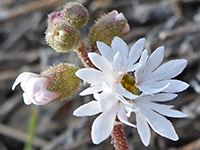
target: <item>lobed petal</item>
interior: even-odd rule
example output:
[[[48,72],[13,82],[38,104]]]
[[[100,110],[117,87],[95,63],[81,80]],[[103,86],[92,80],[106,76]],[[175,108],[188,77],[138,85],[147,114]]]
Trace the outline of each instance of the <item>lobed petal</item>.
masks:
[[[98,144],[100,143],[109,137],[113,129],[117,111],[117,107],[114,107],[108,111],[103,113],[97,117],[93,123],[92,128],[91,134],[92,140],[94,144]]]
[[[112,62],[113,60],[113,59],[115,52],[108,46],[104,43],[102,42],[97,41],[97,46],[99,50],[99,51],[103,57],[105,57],[108,61]]]
[[[141,139],[143,144],[146,146],[148,146],[150,142],[150,140],[151,134],[150,129],[146,121],[145,116],[143,116],[140,112],[136,111],[136,124],[138,133]]]
[[[178,75],[183,71],[187,64],[187,60],[183,59],[179,59],[175,60],[172,60],[162,65],[146,78],[146,80],[149,80],[156,81],[170,79],[176,77]]]
[[[123,65],[127,63],[129,49],[127,45],[121,38],[117,37],[115,37],[112,42],[111,44],[111,48],[115,51],[118,52],[119,51],[122,58]]]
[[[168,117],[179,118],[184,118],[188,116],[188,115],[179,111],[171,109],[173,107],[169,105],[160,104],[152,103],[146,103],[146,105],[147,105],[152,109],[154,110],[160,114]]]
[[[176,132],[171,122],[164,117],[158,114],[151,110],[147,107],[141,109],[141,112],[145,117],[147,121],[153,130],[160,135],[166,138],[170,139],[174,141],[177,141],[179,139],[177,134],[176,133]]]
[[[138,85],[141,81],[144,75],[144,70],[148,57],[148,53],[146,49],[143,51],[143,52],[139,62],[139,65],[136,70],[134,74],[135,74],[136,85],[137,83]]]
[[[164,46],[160,46],[162,47],[158,47],[150,56],[147,62],[146,68],[145,70],[147,74],[148,74],[156,69],[162,62],[164,58],[164,54],[165,50],[164,51]]]
[[[145,42],[145,38],[142,38],[138,40],[132,47],[129,53],[128,59],[128,63],[132,65],[133,64],[138,60],[141,55],[144,48]]]

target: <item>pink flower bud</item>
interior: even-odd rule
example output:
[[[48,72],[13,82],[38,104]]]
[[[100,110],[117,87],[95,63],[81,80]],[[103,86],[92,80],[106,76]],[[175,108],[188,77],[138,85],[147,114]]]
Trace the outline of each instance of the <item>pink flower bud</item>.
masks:
[[[59,22],[62,22],[63,21],[62,16],[60,12],[53,12],[49,14],[48,17],[48,26],[59,24]]]
[[[48,78],[42,77],[41,77],[37,74],[28,72],[24,72],[19,75],[15,81],[12,87],[12,90],[14,90],[16,86],[20,83],[20,85],[21,87],[24,92],[23,94],[24,102],[26,105],[30,105],[32,103],[36,105],[44,105],[49,103],[59,97],[59,95],[55,92],[51,92],[47,90],[47,86],[49,81],[48,82]]]

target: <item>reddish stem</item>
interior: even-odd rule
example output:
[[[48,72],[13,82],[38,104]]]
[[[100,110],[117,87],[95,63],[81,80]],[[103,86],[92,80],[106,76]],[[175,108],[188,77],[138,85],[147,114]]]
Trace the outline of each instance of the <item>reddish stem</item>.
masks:
[[[114,142],[114,146],[116,150],[128,150],[128,147],[126,139],[124,135],[123,129],[121,124],[115,124],[113,129],[112,134],[111,133]]]
[[[76,51],[78,55],[81,59],[85,66],[90,68],[99,69],[95,66],[94,65],[89,58],[88,55],[87,50],[86,52],[85,47],[82,42],[81,45]]]

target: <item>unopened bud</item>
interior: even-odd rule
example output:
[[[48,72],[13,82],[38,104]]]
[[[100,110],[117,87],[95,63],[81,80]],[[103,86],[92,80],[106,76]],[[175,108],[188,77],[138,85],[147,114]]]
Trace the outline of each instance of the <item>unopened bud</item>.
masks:
[[[41,77],[40,75],[34,73],[28,72],[23,72],[18,76],[13,85],[12,87],[13,91],[17,85],[20,84],[22,89],[25,92],[23,93],[24,103],[27,105],[33,104],[38,105],[45,105],[57,99],[60,95],[56,92],[54,92],[47,90],[47,86],[49,82],[49,78],[45,77]]]
[[[69,2],[71,3],[67,3],[62,12],[62,14],[64,21],[75,28],[79,29],[81,27],[87,24],[89,17],[88,11],[87,10],[83,5],[75,2]]]
[[[110,46],[111,43],[114,37],[117,36],[122,37],[129,32],[130,28],[128,24],[126,19],[122,13],[119,13],[115,10],[101,17],[93,26],[90,30],[89,39],[90,44],[92,52],[97,50],[96,42],[99,41],[103,42],[108,45]]]
[[[47,43],[49,43],[51,47],[55,49],[58,52],[68,52],[68,51],[73,49],[76,45],[79,39],[79,31],[70,26],[67,25],[62,22],[58,23],[60,24],[56,24],[49,26],[46,32],[46,39]]]
[[[60,12],[53,12],[49,14],[48,17],[48,26],[54,25],[58,24],[63,21],[62,18],[62,16]]]
[[[66,99],[68,97],[72,95],[76,92],[79,87],[80,83],[80,81],[78,77],[76,77],[75,73],[78,69],[75,65],[66,63],[60,63],[60,64],[49,67],[49,68],[41,73],[41,76],[44,77],[48,78],[49,80],[47,87],[47,90],[54,92],[59,94],[58,100]]]

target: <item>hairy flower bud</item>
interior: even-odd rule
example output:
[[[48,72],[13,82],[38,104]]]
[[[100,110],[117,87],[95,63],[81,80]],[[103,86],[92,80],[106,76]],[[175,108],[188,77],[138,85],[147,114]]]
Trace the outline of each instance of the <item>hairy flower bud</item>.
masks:
[[[79,39],[79,31],[68,25],[63,23],[64,22],[60,22],[57,24],[53,24],[49,26],[46,32],[46,39],[47,43],[49,43],[51,47],[55,49],[58,52],[68,52],[68,51],[73,49],[76,45]]]
[[[58,93],[60,96],[56,99],[64,99],[74,94],[79,87],[79,85],[80,81],[78,77],[76,77],[75,73],[78,69],[75,65],[66,63],[60,63],[60,64],[49,67],[49,68],[41,73],[42,78],[43,77],[47,77],[49,80],[48,87],[47,85],[47,90]]]
[[[90,30],[89,39],[90,44],[92,52],[97,50],[96,43],[98,41],[104,42],[105,44],[110,45],[114,37],[117,36],[121,37],[128,33],[130,29],[130,28],[128,24],[126,19],[122,13],[119,13],[115,10],[101,17],[93,26]]]
[[[74,2],[69,2],[71,3],[67,3],[62,12],[62,14],[64,21],[75,28],[79,29],[81,27],[87,24],[89,17],[89,15],[87,9],[81,4]]]

